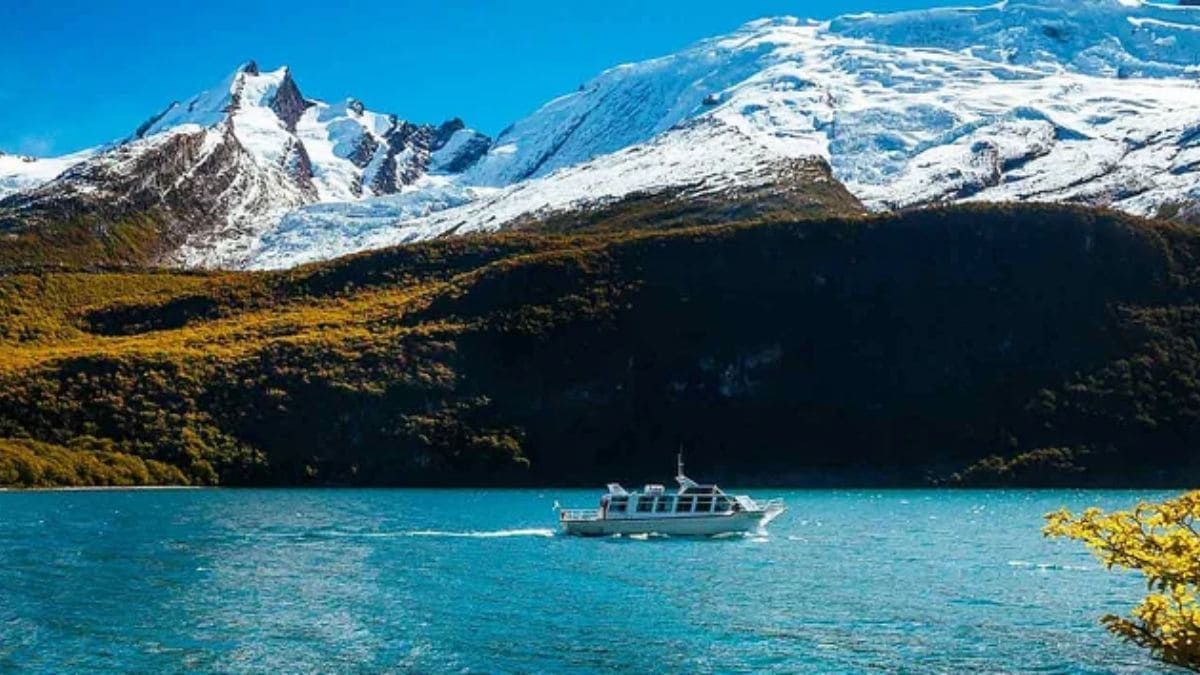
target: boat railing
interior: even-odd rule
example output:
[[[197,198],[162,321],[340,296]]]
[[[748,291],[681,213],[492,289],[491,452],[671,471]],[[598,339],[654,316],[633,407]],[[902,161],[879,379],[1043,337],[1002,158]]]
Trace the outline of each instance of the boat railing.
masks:
[[[600,518],[600,510],[596,509],[564,509],[560,509],[560,519],[572,521],[585,520],[596,520]]]
[[[766,500],[757,500],[745,495],[740,495],[735,497],[735,501],[743,508],[749,511],[766,511],[779,510],[784,508],[784,503],[781,498],[777,498]]]
[[[766,511],[779,510],[784,508],[784,500],[781,498],[775,498],[762,501],[755,500],[760,509]]]

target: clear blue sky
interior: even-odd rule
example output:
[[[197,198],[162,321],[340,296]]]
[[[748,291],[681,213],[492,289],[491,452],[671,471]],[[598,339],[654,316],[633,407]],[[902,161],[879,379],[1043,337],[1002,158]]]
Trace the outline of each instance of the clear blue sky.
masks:
[[[169,1],[0,0],[0,151],[56,155],[124,136],[168,103],[210,87],[245,60],[253,59],[266,69],[288,64],[306,96],[328,100],[356,96],[372,108],[418,122],[437,122],[455,115],[491,134],[612,65],[662,55],[707,36],[728,32],[749,19],[781,15],[821,18],[858,11],[888,11],[940,4],[937,0],[455,0],[378,0],[353,4],[329,0],[204,0],[184,9]]]

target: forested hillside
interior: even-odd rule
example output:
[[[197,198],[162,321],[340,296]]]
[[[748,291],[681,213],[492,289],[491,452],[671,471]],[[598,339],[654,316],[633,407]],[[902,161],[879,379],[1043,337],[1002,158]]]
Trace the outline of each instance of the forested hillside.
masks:
[[[296,485],[559,484],[664,477],[681,445],[695,474],[729,481],[804,484],[1182,484],[1200,476],[1192,455],[1200,432],[1200,291],[1196,275],[1200,233],[1186,226],[1073,207],[977,205],[877,217],[759,221],[652,231],[599,224],[431,241],[275,273],[190,273],[162,271],[33,269],[0,277],[0,483],[11,485],[159,483]]]

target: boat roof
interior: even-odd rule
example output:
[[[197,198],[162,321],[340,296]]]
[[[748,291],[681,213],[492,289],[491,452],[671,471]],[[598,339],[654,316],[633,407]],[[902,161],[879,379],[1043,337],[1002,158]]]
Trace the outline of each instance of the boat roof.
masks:
[[[674,480],[680,485],[676,495],[723,495],[725,494],[716,484],[700,484],[687,477],[683,472],[684,466],[681,453],[677,460],[677,473]],[[617,483],[608,483],[608,495],[622,497],[633,496],[645,494],[652,494],[656,495],[665,494],[664,486],[657,484],[648,484],[644,486],[643,490],[630,492]]]
[[[615,482],[607,485],[609,496],[624,497],[646,495],[661,495],[668,494],[661,485],[646,485],[642,490],[628,490]],[[688,486],[682,486],[673,494],[682,495],[725,495],[724,491],[718,485],[708,485],[695,484]]]

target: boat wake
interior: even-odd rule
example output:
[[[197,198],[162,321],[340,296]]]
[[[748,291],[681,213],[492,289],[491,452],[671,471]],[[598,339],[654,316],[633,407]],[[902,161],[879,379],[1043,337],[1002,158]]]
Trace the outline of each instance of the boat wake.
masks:
[[[303,540],[350,539],[381,539],[419,537],[448,538],[467,538],[484,539],[518,537],[541,537],[546,538],[555,536],[555,530],[547,528],[522,528],[485,531],[404,530],[398,531],[358,531],[328,530],[294,533],[262,533],[261,537]]]
[[[483,539],[517,537],[541,537],[546,538],[555,536],[555,530],[547,528],[525,528],[523,529],[515,529],[488,531],[455,531],[423,530],[409,531],[397,533],[397,536],[412,537],[475,538]]]

